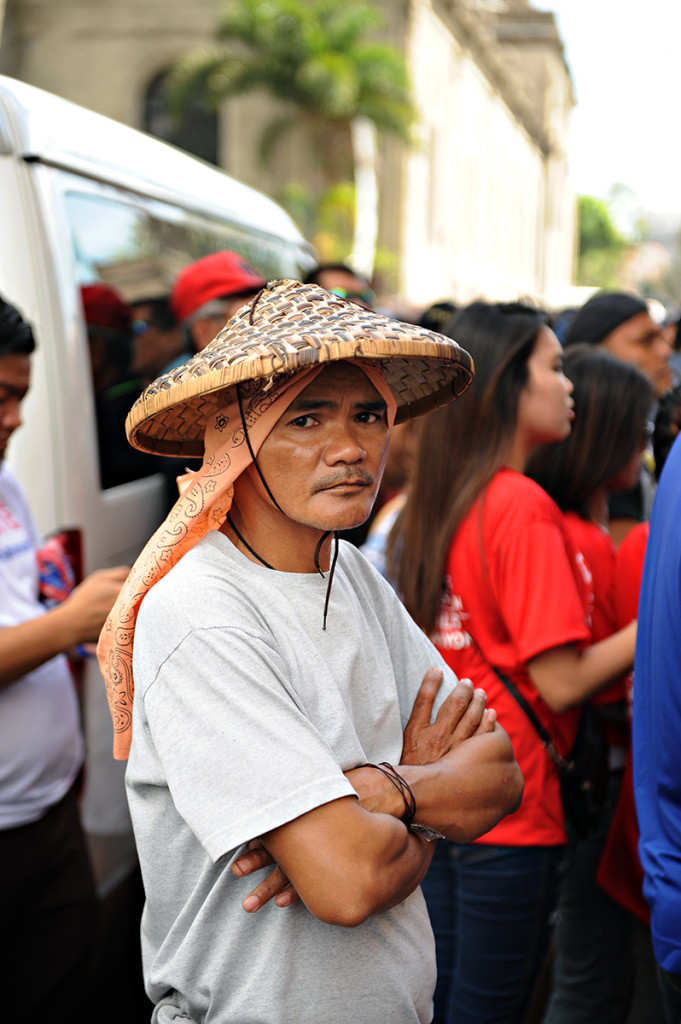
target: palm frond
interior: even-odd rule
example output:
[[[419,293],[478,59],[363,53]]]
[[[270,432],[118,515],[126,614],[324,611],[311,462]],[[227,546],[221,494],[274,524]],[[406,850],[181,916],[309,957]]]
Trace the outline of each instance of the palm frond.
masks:
[[[370,37],[385,21],[379,9],[365,0],[225,0],[221,6],[216,35],[221,45],[212,50],[192,51],[177,63],[169,82],[174,110],[183,109],[198,96],[208,105],[216,106],[227,97],[261,88],[277,99],[298,107],[309,119],[347,124],[359,114],[375,122],[378,129],[407,140],[416,117],[404,58],[399,51]],[[264,147],[271,152],[269,140]]]
[[[292,114],[286,114],[272,120],[267,124],[261,135],[259,142],[259,156],[263,164],[267,166],[273,153],[282,137],[293,128],[296,122],[296,117]]]

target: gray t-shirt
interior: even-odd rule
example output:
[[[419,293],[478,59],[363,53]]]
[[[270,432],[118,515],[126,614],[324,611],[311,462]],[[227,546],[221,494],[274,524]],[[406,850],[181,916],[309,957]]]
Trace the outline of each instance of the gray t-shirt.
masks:
[[[135,639],[134,670],[136,684],[132,748],[127,771],[128,794],[147,898],[141,929],[146,989],[157,1006],[154,1021],[189,1020],[224,1024],[431,1024],[435,969],[433,938],[421,890],[354,930],[319,922],[301,903],[282,909],[270,903],[253,915],[245,913],[240,903],[262,877],[235,878],[229,865],[251,839],[332,800],[355,793],[342,772],[364,762],[399,761],[403,731],[426,668],[442,664],[445,674],[443,694],[452,688],[454,676],[383,580],[356,549],[342,541],[332,589],[326,631],[322,627],[327,581],[318,575],[276,572],[249,561],[219,532],[203,538],[146,597],[140,610]]]

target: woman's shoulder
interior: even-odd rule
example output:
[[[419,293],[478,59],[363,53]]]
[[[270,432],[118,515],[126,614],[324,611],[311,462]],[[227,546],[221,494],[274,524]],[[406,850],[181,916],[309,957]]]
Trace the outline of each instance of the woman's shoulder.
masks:
[[[515,470],[503,468],[495,476],[488,486],[485,496],[486,513],[502,517],[506,522],[515,521],[519,523],[548,520],[561,523],[561,513],[554,501],[540,485],[530,478]]]
[[[645,521],[637,524],[629,531],[624,539],[620,543],[617,556],[618,563],[643,563],[648,540],[650,525],[649,521]]]
[[[608,531],[598,523],[583,518],[577,513],[573,511],[568,511],[564,514],[568,532],[574,544],[588,557],[592,554],[597,554],[614,562],[616,557],[617,549]]]

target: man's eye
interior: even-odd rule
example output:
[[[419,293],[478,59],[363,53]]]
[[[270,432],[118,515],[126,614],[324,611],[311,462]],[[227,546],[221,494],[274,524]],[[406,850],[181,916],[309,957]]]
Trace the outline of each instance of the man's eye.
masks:
[[[297,427],[305,427],[309,426],[314,422],[314,418],[309,414],[307,415],[300,416],[291,421],[291,425]]]

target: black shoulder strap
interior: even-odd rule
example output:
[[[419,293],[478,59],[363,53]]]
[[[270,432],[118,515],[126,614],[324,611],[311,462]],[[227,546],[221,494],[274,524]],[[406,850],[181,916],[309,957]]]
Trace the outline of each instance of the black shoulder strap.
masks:
[[[529,703],[510,679],[494,666],[494,671],[525,713],[538,734],[552,760],[559,769],[568,768],[570,764],[556,749],[552,738],[537,716]]]

